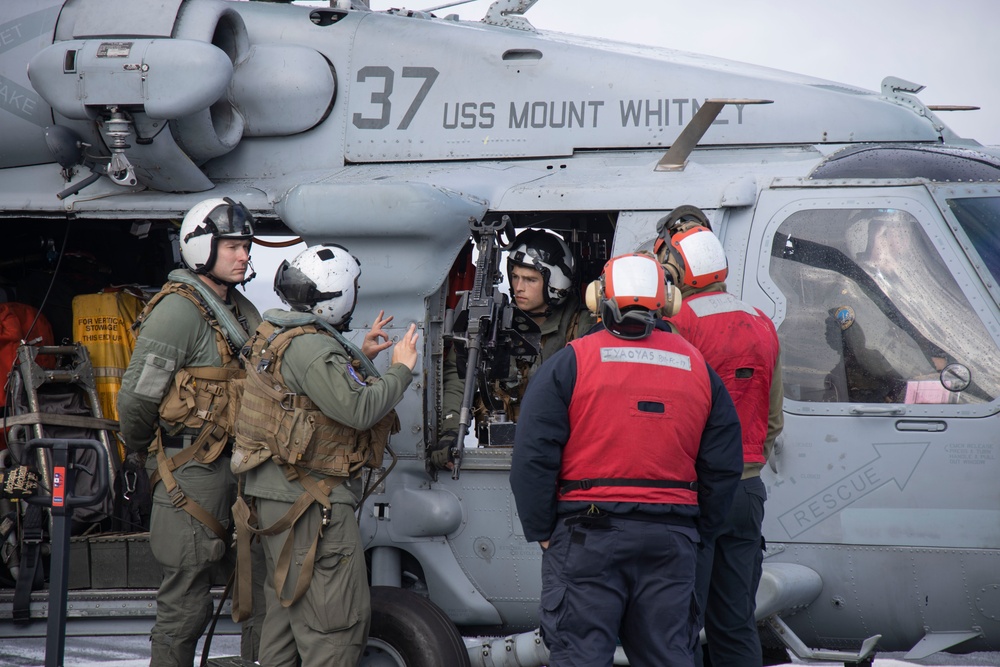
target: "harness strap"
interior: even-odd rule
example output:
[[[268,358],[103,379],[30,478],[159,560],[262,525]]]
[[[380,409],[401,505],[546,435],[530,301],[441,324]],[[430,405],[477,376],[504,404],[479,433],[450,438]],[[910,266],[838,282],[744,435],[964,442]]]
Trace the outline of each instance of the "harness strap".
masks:
[[[193,378],[200,379],[225,382],[242,376],[243,370],[239,368],[229,367],[199,366],[195,367],[188,367],[185,369]]]
[[[283,359],[284,350],[289,346],[293,339],[300,335],[320,333],[322,331],[314,325],[309,324],[287,328],[265,320],[259,332],[251,342],[254,356],[259,356],[260,360],[256,370],[260,372],[268,371],[280,384],[285,385],[280,370]],[[272,369],[271,362],[277,360]],[[268,334],[267,326],[272,327]]]
[[[272,536],[288,531],[275,566],[274,577],[274,587],[279,601],[285,609],[296,603],[308,589],[312,578],[319,538],[327,521],[326,516],[318,527],[296,580],[292,597],[287,599],[282,596],[291,566],[294,541],[294,526],[313,503],[319,503],[327,512],[331,506],[328,496],[331,491],[346,480],[341,477],[328,477],[318,481],[304,469],[285,464],[285,475],[300,482],[305,489],[283,516],[268,528],[259,528],[256,512],[248,506],[241,495],[232,508],[237,534],[237,584],[233,597],[233,621],[240,621],[250,617],[252,609],[252,591],[250,543],[251,535]]]
[[[581,317],[583,313],[583,309],[578,309],[573,312],[566,330],[566,344],[578,337],[577,330],[579,328]]]
[[[160,291],[149,300],[132,325],[133,332],[137,333],[142,324],[159,302],[169,294],[178,294],[186,298],[194,304],[211,328],[216,331],[216,344],[224,365],[237,356],[240,348],[246,339],[244,331],[243,337],[234,340],[232,332],[238,332],[234,328],[235,322],[227,310],[222,314],[229,326],[228,328],[222,324],[211,306],[199,289],[208,289],[202,286],[173,279],[168,275],[168,282],[164,284]]]
[[[166,456],[162,443],[162,431],[158,430],[150,447],[151,452],[155,453],[157,461],[157,469],[150,477],[150,489],[155,488],[156,484],[162,480],[171,503],[176,507],[182,509],[208,528],[225,543],[229,544],[229,536],[226,530],[217,519],[194,501],[186,496],[173,475],[173,471],[190,461],[214,430],[214,425],[207,422],[193,443],[170,458]]]
[[[44,586],[44,573],[41,565],[41,544],[44,537],[44,517],[41,507],[34,505],[28,505],[22,525],[20,567],[16,582],[13,603],[13,621],[16,625],[31,622],[30,612],[31,592]]]
[[[257,532],[257,517],[255,509],[248,505],[240,492],[232,509],[236,531],[236,562],[234,571],[235,583],[232,595],[232,605],[231,614],[234,622],[242,622],[250,618],[253,612],[252,595],[252,568],[251,545],[252,539]]]
[[[598,478],[594,479],[570,480],[560,480],[560,495],[577,490],[587,490],[591,488],[600,486],[611,487],[639,487],[662,488],[677,488],[697,491],[698,485],[696,481],[687,482],[683,481],[629,478]]]
[[[210,438],[217,439],[228,436],[222,427],[207,421],[197,436],[190,445],[171,457],[166,458],[167,470],[170,473],[192,460]],[[159,466],[150,477],[150,488],[154,487],[157,482],[164,478]],[[150,449],[155,446],[161,451],[163,451],[161,436],[159,432]]]
[[[311,409],[315,408],[315,403],[305,395],[283,392],[274,388],[273,386],[264,380],[261,376],[265,371],[259,372],[251,368],[246,374],[247,380],[253,383],[255,387],[287,411],[291,411],[296,408]]]

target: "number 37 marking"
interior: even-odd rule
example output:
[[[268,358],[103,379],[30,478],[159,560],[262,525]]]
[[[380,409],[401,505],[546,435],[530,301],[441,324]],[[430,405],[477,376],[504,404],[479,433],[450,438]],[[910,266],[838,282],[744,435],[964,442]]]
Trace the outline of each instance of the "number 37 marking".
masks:
[[[365,116],[361,113],[353,113],[353,125],[359,129],[383,129],[389,125],[391,114],[393,86],[395,73],[393,69],[383,66],[365,66],[358,70],[356,81],[361,84],[370,79],[381,79],[381,88],[371,91],[370,102],[381,109],[380,116]],[[396,129],[403,130],[407,129],[439,74],[435,68],[427,67],[402,67],[402,78],[420,78],[424,80]]]

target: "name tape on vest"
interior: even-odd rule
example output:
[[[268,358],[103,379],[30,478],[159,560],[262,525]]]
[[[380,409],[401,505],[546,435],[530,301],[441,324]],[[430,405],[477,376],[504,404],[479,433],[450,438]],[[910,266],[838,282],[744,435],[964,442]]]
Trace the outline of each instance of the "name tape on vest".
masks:
[[[601,355],[601,362],[621,362],[638,363],[676,368],[691,371],[691,364],[689,356],[656,349],[637,347],[603,347],[600,349]]]
[[[744,312],[756,317],[759,314],[753,308],[734,298],[727,294],[721,295],[691,299],[688,304],[697,316],[702,317],[726,313],[737,312]]]

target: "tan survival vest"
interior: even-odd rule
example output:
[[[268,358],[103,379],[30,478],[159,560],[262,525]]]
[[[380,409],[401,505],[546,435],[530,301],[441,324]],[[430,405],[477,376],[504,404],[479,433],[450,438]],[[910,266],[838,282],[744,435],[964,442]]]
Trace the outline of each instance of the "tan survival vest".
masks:
[[[226,543],[230,541],[228,533],[214,517],[183,493],[172,473],[193,458],[202,463],[211,463],[221,455],[234,432],[244,375],[239,358],[234,355],[227,335],[201,295],[191,285],[170,281],[148,303],[132,325],[136,331],[155,306],[168,294],[178,294],[190,300],[215,332],[216,345],[223,364],[219,367],[188,367],[178,370],[170,387],[159,408],[161,422],[168,424],[167,435],[176,435],[187,429],[200,430],[190,444],[171,457],[166,456],[163,445],[163,428],[158,429],[148,451],[156,457],[158,467],[150,479],[151,487],[162,481],[174,506],[183,509],[204,524]]]
[[[305,594],[311,580],[319,535],[315,535],[301,566],[291,599],[282,597],[291,562],[295,523],[314,502],[330,509],[329,492],[363,467],[380,468],[390,435],[399,431],[399,422],[395,410],[391,411],[369,430],[360,431],[329,418],[306,396],[291,392],[281,375],[282,356],[294,337],[307,334],[328,334],[312,323],[285,329],[265,320],[248,344],[249,352],[244,359],[247,372],[236,430],[236,438],[231,463],[233,473],[240,474],[270,460],[282,468],[288,480],[301,482],[305,490],[283,517],[269,527],[259,528],[255,511],[239,496],[233,509],[237,532],[237,584],[233,594],[232,616],[236,622],[250,617],[250,535],[269,536],[289,531],[275,566],[273,582],[280,604],[288,608]],[[380,379],[374,376],[363,379],[369,386]],[[317,472],[327,477],[318,481],[310,472]]]
[[[307,396],[290,391],[281,375],[281,368],[284,351],[295,337],[306,334],[327,334],[313,324],[282,329],[270,322],[263,322],[250,343],[250,353],[246,362],[248,368],[236,431],[236,438],[231,465],[234,473],[238,474],[257,466],[268,459],[281,466],[291,466],[333,477],[350,477],[363,466],[377,468],[381,466],[389,435],[400,430],[395,411],[391,411],[369,430],[361,431],[340,423],[326,416]],[[376,377],[368,377],[363,379],[369,386],[380,379]]]

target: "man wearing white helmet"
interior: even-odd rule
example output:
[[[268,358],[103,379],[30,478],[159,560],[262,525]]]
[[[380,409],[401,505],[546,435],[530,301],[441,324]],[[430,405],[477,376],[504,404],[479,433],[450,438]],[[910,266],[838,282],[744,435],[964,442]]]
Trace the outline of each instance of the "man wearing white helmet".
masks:
[[[540,626],[552,667],[592,667],[610,665],[619,639],[631,666],[691,665],[698,630],[694,613],[696,556],[700,534],[711,534],[727,514],[742,466],[738,417],[724,385],[693,346],[668,328],[659,315],[677,301],[673,286],[666,284],[663,270],[650,254],[633,254],[610,259],[598,282],[588,289],[587,304],[601,316],[603,327],[569,343],[541,365],[525,394],[515,438],[510,481],[525,540],[538,542],[543,550]]]
[[[232,470],[246,475],[246,495],[252,498],[253,509],[240,499],[234,509],[241,560],[251,532],[261,536],[268,564],[267,612],[262,635],[260,663],[269,667],[312,667],[356,664],[366,642],[370,619],[370,602],[364,553],[354,512],[361,499],[360,474],[363,467],[379,468],[389,435],[399,429],[394,409],[412,379],[417,357],[417,327],[413,323],[393,350],[390,368],[380,376],[371,361],[388,344],[377,344],[377,327],[367,334],[361,350],[344,336],[356,304],[361,264],[342,246],[314,245],[277,269],[274,286],[277,294],[292,310],[270,309],[245,350],[247,377],[238,422]]]
[[[238,392],[234,381],[242,377],[238,353],[260,321],[258,310],[234,288],[246,281],[254,220],[245,206],[228,198],[212,198],[194,205],[180,225],[180,252],[186,268],[175,270],[137,319],[138,338],[117,399],[121,434],[130,449],[149,452],[147,464],[154,495],[149,538],[151,551],[164,570],[157,596],[157,617],[151,633],[151,667],[191,667],[197,643],[208,624],[213,608],[210,587],[225,580],[231,567],[231,507],[236,495],[236,481],[229,467]],[[247,642],[243,655],[252,657],[253,647]]]
[[[495,400],[502,401],[508,420],[517,422],[521,399],[531,377],[544,360],[565,346],[567,342],[587,332],[597,322],[592,314],[582,307],[576,284],[576,263],[568,244],[556,234],[544,230],[526,229],[515,238],[508,253],[507,275],[512,303],[539,324],[541,335],[540,354],[531,361],[515,359],[517,381],[512,384],[496,381],[491,388]],[[445,361],[442,415],[439,431],[442,435],[437,448],[432,453],[432,460],[438,468],[448,467],[447,455],[456,435],[464,389],[464,376],[459,373],[456,355],[453,349]],[[480,399],[476,411],[478,418],[485,417],[485,407]]]
[[[772,321],[763,313],[726,292],[727,262],[725,251],[700,208],[682,205],[660,221],[655,251],[669,276],[681,287],[683,302],[680,312],[668,319],[678,332],[696,347],[724,382],[736,406],[741,423],[744,463],[742,476],[732,508],[718,534],[708,538],[698,557],[698,597],[707,639],[706,652],[713,667],[759,666],[763,662],[755,618],[755,594],[761,575],[763,548],[761,529],[767,492],[759,474],[784,423],[779,339]],[[702,664],[702,651],[697,651],[698,664]]]

